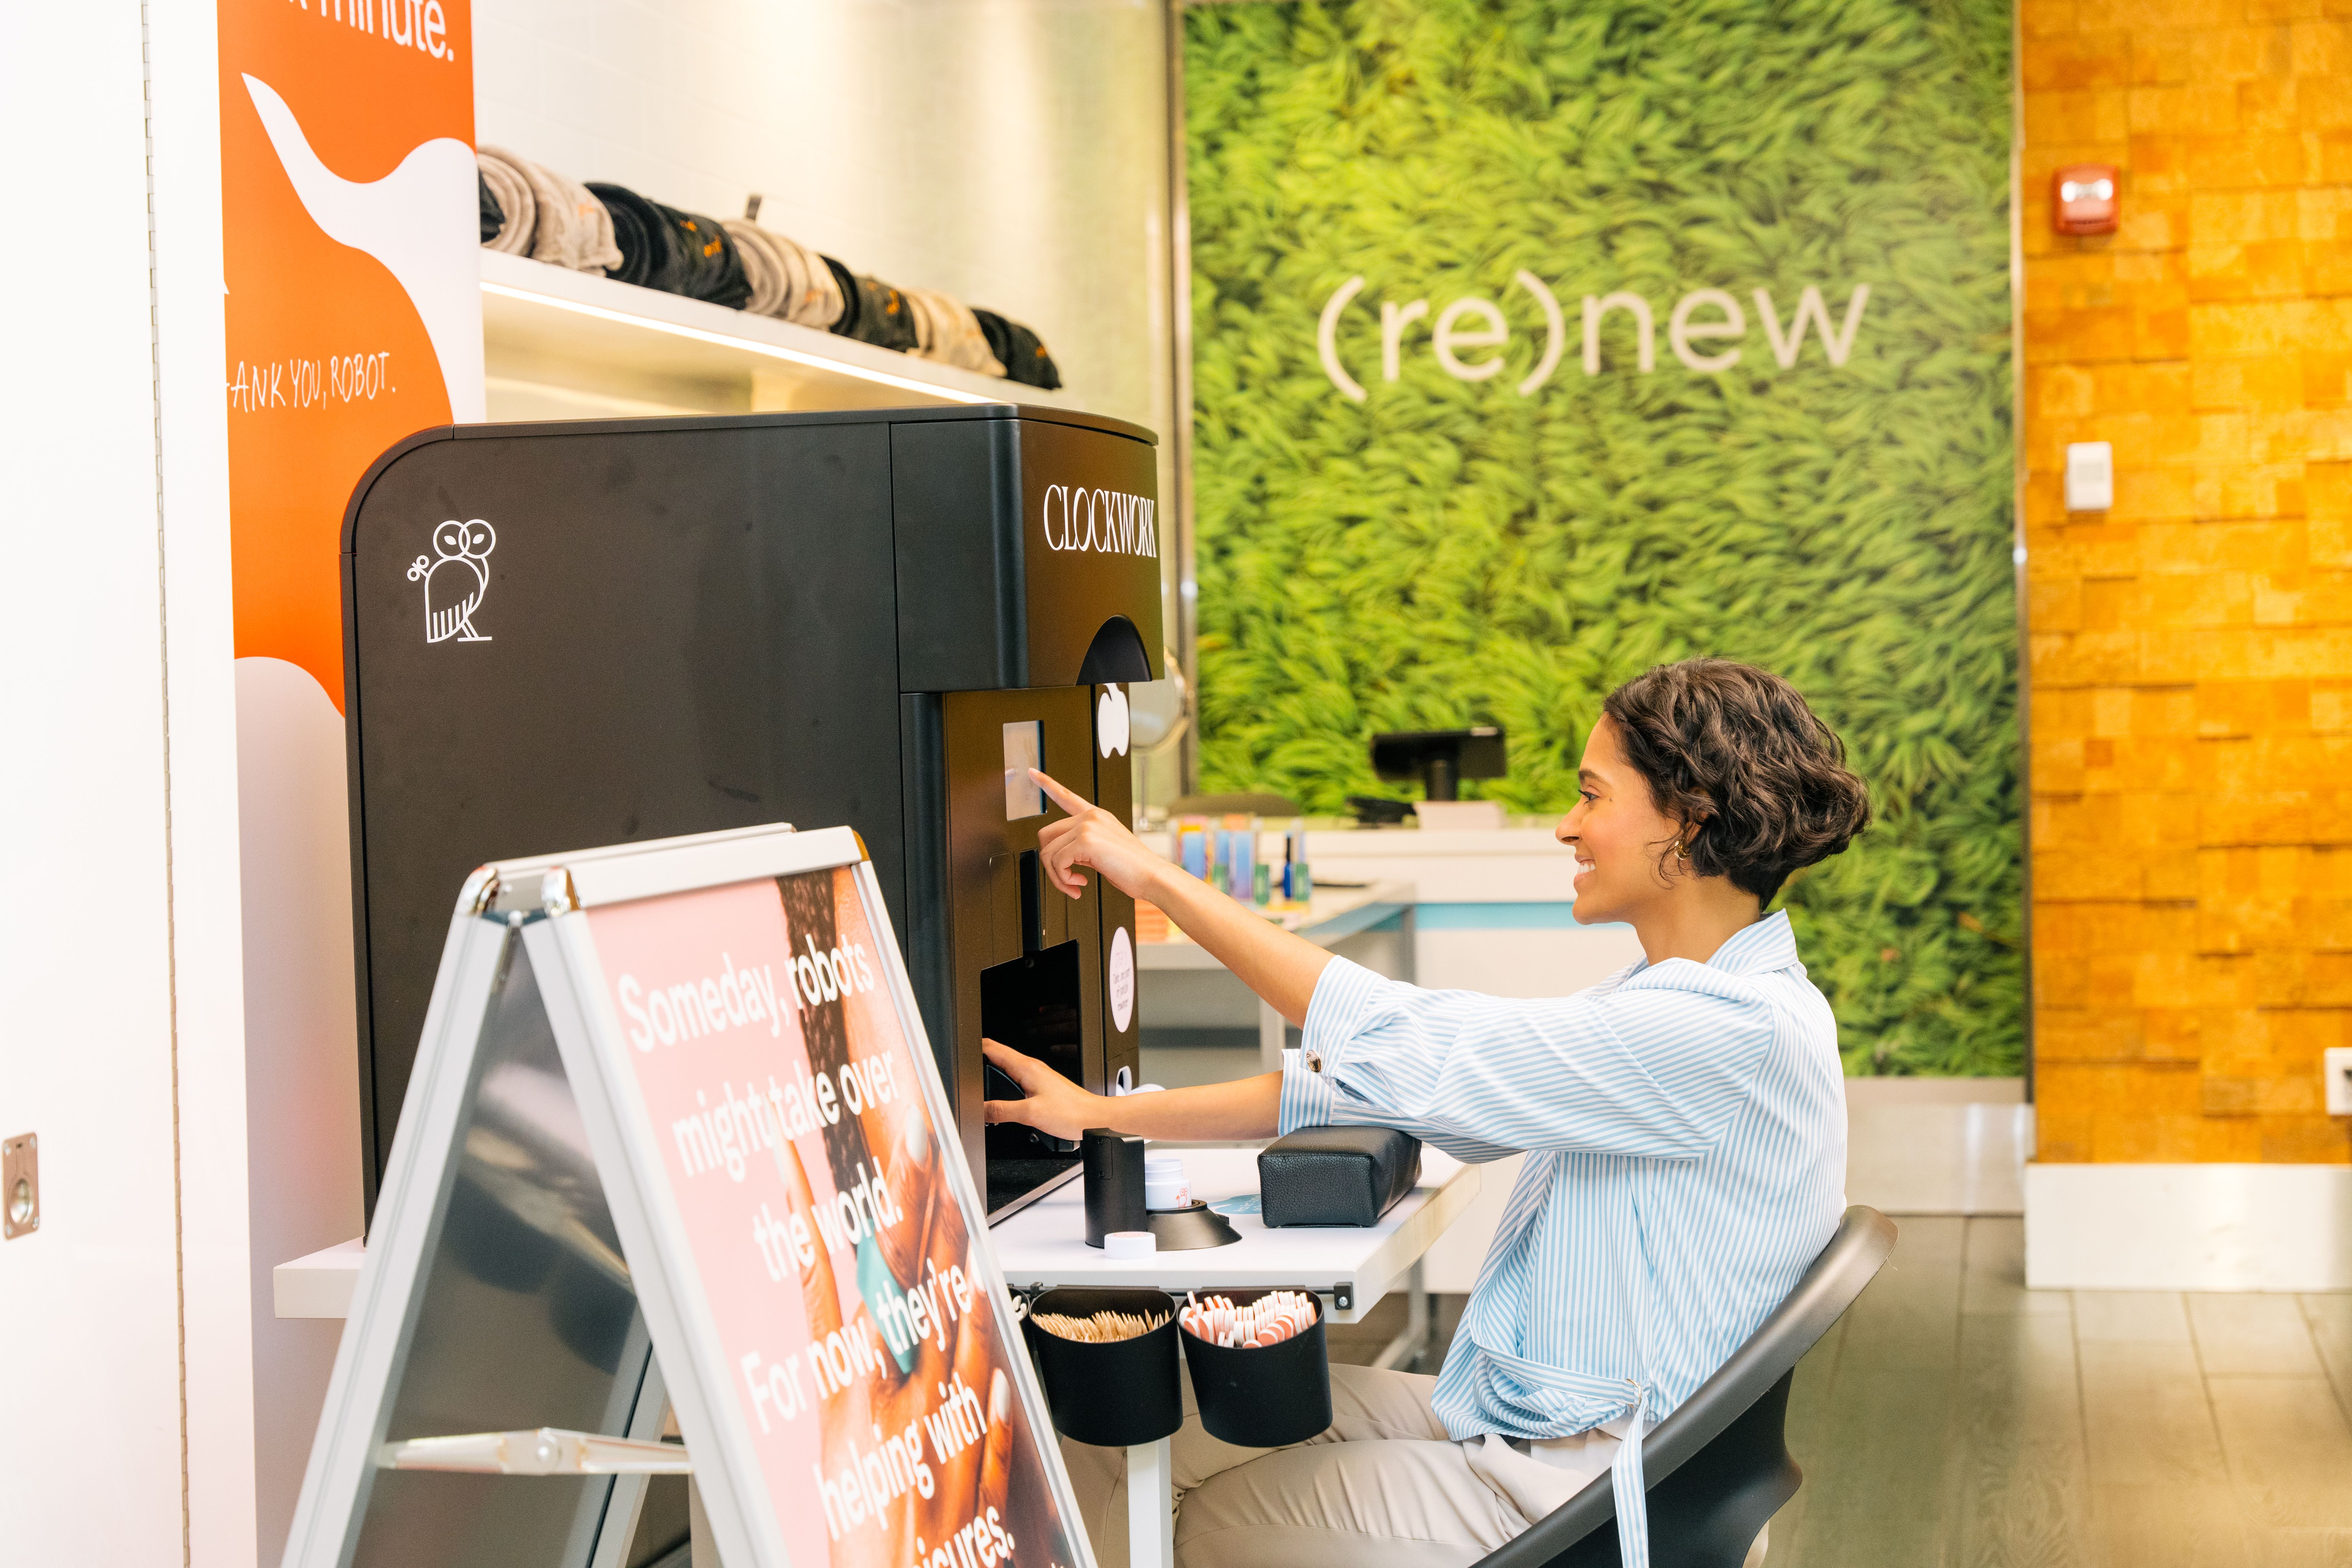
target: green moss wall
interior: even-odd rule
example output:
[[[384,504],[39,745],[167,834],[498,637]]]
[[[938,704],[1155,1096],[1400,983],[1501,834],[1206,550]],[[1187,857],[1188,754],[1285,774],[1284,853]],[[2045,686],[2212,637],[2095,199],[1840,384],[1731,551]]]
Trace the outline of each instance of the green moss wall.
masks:
[[[1809,966],[1838,1009],[1850,1072],[1994,1074],[2019,1071],[2022,1033],[2008,216],[2011,19],[2002,3],[1877,0],[1293,1],[1188,11],[1186,75],[1192,251],[1202,788],[1276,788],[1330,813],[1349,792],[1378,793],[1365,743],[1372,731],[1495,721],[1510,732],[1510,776],[1473,789],[1531,813],[1565,809],[1583,735],[1611,687],[1655,662],[1705,652],[1755,661],[1791,678],[1845,737],[1876,795],[1882,826],[1784,894]],[[1601,316],[1586,370],[1585,299],[1637,294],[1653,315],[1649,370],[1630,308]],[[1727,334],[1671,338],[1677,300],[1717,289],[1745,318],[1737,337],[1721,298],[1692,306],[1685,323]],[[1318,353],[1318,326],[1336,291],[1361,278],[1331,320],[1332,361],[1364,397],[1349,397]],[[1525,392],[1549,342],[1542,300],[1523,272],[1558,300],[1560,353],[1543,383]],[[1506,342],[1475,303],[1454,312],[1449,372],[1432,342],[1436,319],[1465,297],[1498,311]],[[1382,306],[1427,308],[1394,331],[1396,380],[1384,375]],[[1810,286],[1823,304],[1787,365],[1790,321]],[[1837,364],[1822,328],[1843,334],[1858,285],[1869,289]]]

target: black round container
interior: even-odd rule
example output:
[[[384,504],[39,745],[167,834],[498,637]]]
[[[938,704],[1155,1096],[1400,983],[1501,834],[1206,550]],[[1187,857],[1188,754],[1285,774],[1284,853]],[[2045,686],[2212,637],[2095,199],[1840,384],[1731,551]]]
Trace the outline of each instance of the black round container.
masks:
[[[1213,1436],[1241,1447],[1271,1447],[1306,1441],[1331,1426],[1332,1411],[1324,1310],[1318,1298],[1305,1290],[1316,1306],[1315,1321],[1305,1331],[1267,1347],[1222,1348],[1180,1330],[1202,1426]],[[1273,1292],[1269,1289],[1210,1290],[1242,1307]]]
[[[1213,1247],[1236,1243],[1242,1238],[1228,1220],[1203,1202],[1195,1201],[1178,1210],[1148,1211],[1145,1229],[1151,1231],[1160,1252]]]
[[[1059,1288],[1044,1293],[1032,1302],[1023,1328],[1057,1431],[1076,1441],[1102,1447],[1124,1447],[1151,1442],[1177,1432],[1183,1419],[1176,1347],[1175,1302],[1166,1292],[1150,1288]],[[1134,1339],[1102,1343],[1070,1341],[1039,1328],[1033,1319],[1039,1311],[1084,1318],[1103,1310],[1171,1316],[1160,1328]]]

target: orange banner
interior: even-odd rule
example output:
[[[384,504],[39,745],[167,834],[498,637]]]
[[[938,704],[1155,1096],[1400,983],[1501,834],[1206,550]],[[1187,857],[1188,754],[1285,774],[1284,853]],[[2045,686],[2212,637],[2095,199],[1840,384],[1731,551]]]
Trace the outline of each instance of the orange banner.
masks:
[[[388,445],[420,427],[483,416],[469,0],[221,0],[219,10],[226,343],[236,653],[284,659],[310,673],[340,710],[343,695],[338,553],[342,513],[358,478]]]

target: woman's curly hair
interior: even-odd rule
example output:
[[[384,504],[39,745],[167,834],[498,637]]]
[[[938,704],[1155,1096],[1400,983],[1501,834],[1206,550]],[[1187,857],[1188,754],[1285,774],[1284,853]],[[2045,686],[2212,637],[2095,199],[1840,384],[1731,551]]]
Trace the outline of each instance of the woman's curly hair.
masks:
[[[1760,668],[1709,657],[1658,666],[1615,689],[1603,702],[1627,759],[1646,782],[1660,811],[1685,826],[1682,846],[1692,872],[1722,877],[1769,904],[1790,873],[1841,852],[1872,820],[1864,782],[1844,766],[1845,746],[1788,681]],[[1675,848],[1662,848],[1662,868]]]

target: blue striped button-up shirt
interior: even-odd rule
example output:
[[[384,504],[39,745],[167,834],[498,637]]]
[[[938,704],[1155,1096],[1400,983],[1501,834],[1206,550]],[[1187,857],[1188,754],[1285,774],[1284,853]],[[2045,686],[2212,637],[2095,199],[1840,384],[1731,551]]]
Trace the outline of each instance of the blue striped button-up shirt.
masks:
[[[1347,1123],[1398,1127],[1469,1162],[1528,1152],[1433,1394],[1433,1405],[1453,1436],[1565,1437],[1626,1415],[1651,1426],[1693,1393],[1758,1328],[1829,1240],[1843,1206],[1845,1111],[1833,1015],[1799,961],[1786,914],[1775,913],[1733,936],[1706,962],[1640,963],[1569,998],[1528,1001],[1415,988],[1336,957],[1322,973],[1281,1089],[1280,1130]],[[1626,1561],[1646,1560],[1645,1522],[1624,1501],[1642,1496],[1638,1439],[1625,1443],[1616,1468]]]

